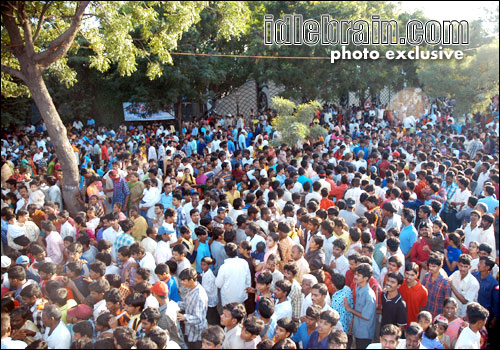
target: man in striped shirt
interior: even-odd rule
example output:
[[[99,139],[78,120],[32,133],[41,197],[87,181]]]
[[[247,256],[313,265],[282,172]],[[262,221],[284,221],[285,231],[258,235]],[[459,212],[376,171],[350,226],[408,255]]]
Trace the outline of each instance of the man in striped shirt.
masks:
[[[208,327],[206,316],[208,308],[208,297],[205,290],[197,281],[197,274],[195,270],[190,268],[184,270],[180,273],[179,278],[183,287],[189,290],[185,297],[184,301],[179,302],[178,305],[183,312],[178,312],[177,317],[178,321],[183,321],[185,324],[185,338],[186,344],[189,349],[197,349],[201,348],[201,332]]]

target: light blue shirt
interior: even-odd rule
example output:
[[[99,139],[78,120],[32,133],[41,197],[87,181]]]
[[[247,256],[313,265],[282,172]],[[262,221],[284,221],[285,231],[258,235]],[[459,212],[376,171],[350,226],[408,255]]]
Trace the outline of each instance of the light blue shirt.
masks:
[[[499,201],[494,197],[496,196],[489,196],[478,200],[479,203],[483,203],[487,205],[488,209],[488,213],[493,214],[495,210],[498,206],[499,205]]]
[[[172,193],[170,193],[167,195],[164,193],[162,193],[161,196],[160,201],[159,203],[163,204],[164,208],[164,211],[169,208],[174,208],[172,204]]]
[[[376,299],[375,292],[370,287],[368,283],[362,288],[356,286],[356,297],[355,310],[361,313],[363,317],[367,319],[366,321],[354,315],[352,330],[355,337],[361,339],[373,339],[375,333],[376,323]]]
[[[417,241],[418,237],[418,233],[416,229],[413,225],[414,224],[410,224],[402,229],[399,237],[400,241],[400,246],[401,250],[405,256],[408,252],[409,252],[415,242]]]

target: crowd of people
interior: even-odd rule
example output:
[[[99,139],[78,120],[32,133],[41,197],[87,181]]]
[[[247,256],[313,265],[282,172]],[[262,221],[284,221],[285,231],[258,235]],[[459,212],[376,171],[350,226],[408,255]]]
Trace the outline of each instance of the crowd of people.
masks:
[[[2,129],[1,267],[2,271],[1,349],[132,349],[257,349],[418,348],[455,349],[495,347],[492,331],[498,320],[498,240],[499,222],[498,99],[481,122],[470,120],[458,131],[448,103],[435,103],[426,115],[399,121],[385,108],[365,109],[326,105],[310,119],[327,130],[327,137],[287,146],[271,124],[273,112],[233,116],[212,115],[184,123],[179,129],[156,122],[105,127],[91,119],[66,125],[81,176],[75,202],[63,200],[62,179],[64,171],[43,123]]]

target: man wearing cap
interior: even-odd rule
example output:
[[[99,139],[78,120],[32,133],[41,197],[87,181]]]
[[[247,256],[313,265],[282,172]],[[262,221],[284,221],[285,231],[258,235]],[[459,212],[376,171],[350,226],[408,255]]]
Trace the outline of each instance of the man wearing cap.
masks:
[[[344,219],[349,228],[353,227],[355,225],[356,221],[359,217],[354,211],[356,204],[355,200],[351,198],[349,198],[345,201],[346,205],[346,209],[341,209],[338,216]]]
[[[25,255],[21,255],[23,256],[19,256],[16,260],[16,265],[20,265],[21,266],[25,269],[26,275],[27,280],[33,280],[37,282],[37,283],[40,282],[40,277],[29,270],[30,264],[30,259]]]
[[[80,304],[76,306],[67,310],[66,320],[66,324],[74,324],[82,320],[88,320],[93,314],[93,308],[88,305],[84,304]]]
[[[177,303],[169,299],[168,288],[167,284],[162,281],[157,281],[151,289],[151,292],[158,302],[160,306],[159,305],[160,318],[158,322],[158,326],[162,329],[167,330],[171,339],[175,342],[183,349],[184,347],[184,343],[180,334],[180,330],[177,326],[177,314],[180,310],[180,309]]]

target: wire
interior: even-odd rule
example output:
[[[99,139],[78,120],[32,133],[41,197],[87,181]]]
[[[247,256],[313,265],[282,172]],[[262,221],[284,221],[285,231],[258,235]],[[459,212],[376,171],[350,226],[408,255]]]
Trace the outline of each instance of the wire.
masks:
[[[170,52],[170,55],[187,56],[215,57],[241,58],[267,59],[288,59],[311,60],[331,60],[331,57],[322,57],[292,56],[272,56],[252,55],[230,54],[221,54],[213,53],[215,54],[205,53],[177,52]],[[82,49],[94,49],[90,46],[71,45],[71,47]],[[24,46],[22,43],[17,45],[5,45],[6,48],[20,46]],[[467,48],[458,51],[467,51],[476,50],[479,48]],[[383,56],[377,59],[386,59]],[[404,51],[409,51],[408,49]],[[53,49],[56,50],[56,48]]]
[[[313,57],[295,56],[297,57],[289,56],[262,56],[248,55],[226,54],[217,54],[195,53],[172,52],[171,52],[169,53],[172,55],[197,56],[205,56],[222,57],[245,58],[269,59],[300,59],[323,60],[330,60],[330,57]]]

